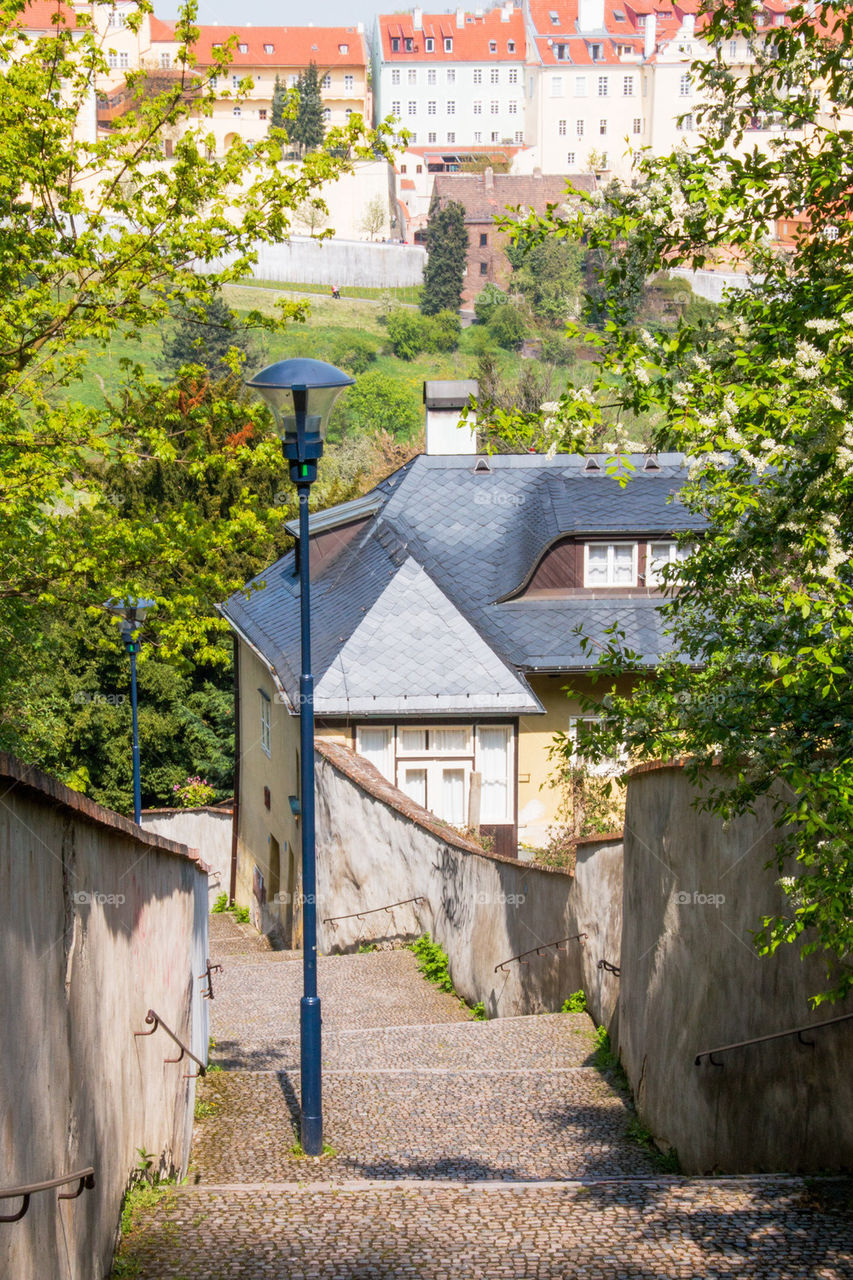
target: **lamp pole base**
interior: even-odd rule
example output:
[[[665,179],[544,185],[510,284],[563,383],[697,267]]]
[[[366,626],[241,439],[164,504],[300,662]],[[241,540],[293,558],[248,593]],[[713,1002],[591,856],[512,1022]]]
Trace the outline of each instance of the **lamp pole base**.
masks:
[[[304,1155],[317,1156],[322,1155],[323,1141],[321,1068],[321,1002],[319,996],[303,996],[300,1003],[301,1049],[301,1144]]]

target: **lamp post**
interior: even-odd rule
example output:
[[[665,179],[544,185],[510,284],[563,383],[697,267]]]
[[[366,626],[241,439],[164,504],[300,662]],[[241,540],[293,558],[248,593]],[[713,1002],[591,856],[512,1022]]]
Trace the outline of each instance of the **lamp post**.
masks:
[[[131,673],[132,745],[134,810],[134,821],[139,825],[141,817],[141,786],[137,702],[136,656],[140,645],[139,633],[147,613],[156,606],[154,600],[130,597],[123,600],[107,600],[102,607],[106,612],[120,620],[120,634],[130,657]]]
[[[355,379],[326,362],[298,358],[279,362],[259,372],[247,385],[258,392],[271,408],[298,496],[301,647],[300,702],[300,808],[302,835],[303,958],[303,994],[300,1006],[301,1092],[301,1143],[305,1155],[321,1155],[323,1144],[321,1066],[321,1003],[317,991],[317,944],[313,681],[310,640],[309,489],[316,478],[318,461],[323,452],[323,439],[331,410],[339,393]]]

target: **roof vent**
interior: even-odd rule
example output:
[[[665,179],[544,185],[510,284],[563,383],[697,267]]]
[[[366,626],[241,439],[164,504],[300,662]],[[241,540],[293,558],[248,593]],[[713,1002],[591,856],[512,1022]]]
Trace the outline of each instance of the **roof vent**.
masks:
[[[655,455],[649,455],[645,460],[643,467],[643,471],[659,471],[661,468]]]
[[[473,469],[475,474],[492,474],[492,469],[488,460],[488,459],[484,457],[477,458],[477,460]]]
[[[584,469],[585,472],[598,472],[602,469],[594,457],[589,457],[586,461]]]

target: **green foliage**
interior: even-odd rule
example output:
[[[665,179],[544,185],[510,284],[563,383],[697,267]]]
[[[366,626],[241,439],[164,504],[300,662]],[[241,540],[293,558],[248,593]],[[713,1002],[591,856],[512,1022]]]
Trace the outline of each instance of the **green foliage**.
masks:
[[[319,148],[324,140],[325,129],[323,117],[323,108],[318,69],[313,60],[299,76],[294,90],[295,102],[295,112],[285,118],[284,124],[289,141],[298,148],[303,155]]]
[[[226,892],[223,892],[218,895],[211,909],[211,913],[225,913],[228,909],[228,896]]]
[[[285,114],[287,103],[287,92],[277,72],[275,79],[271,106],[270,133],[274,130],[280,131],[285,129]]]
[[[484,1002],[480,1001],[471,1006],[472,1020],[477,1021],[488,1021],[488,1014]]]
[[[661,1173],[666,1174],[679,1174],[681,1170],[677,1151],[673,1148],[669,1148],[666,1152],[662,1152],[655,1142],[652,1133],[642,1122],[635,1113],[629,1120],[626,1132],[627,1138],[645,1150]]]
[[[359,227],[373,240],[378,236],[384,228],[388,217],[388,207],[386,202],[377,194],[365,205]]]
[[[675,650],[652,681],[639,680],[625,698],[624,676],[643,671],[643,662],[615,628],[599,665],[612,733],[601,754],[623,741],[635,760],[688,755],[688,777],[706,780],[701,803],[724,820],[753,811],[760,798],[769,796],[778,826],[776,874],[787,899],[781,910],[755,922],[762,954],[791,943],[824,959],[827,978],[814,1003],[841,998],[853,990],[853,733],[849,674],[853,666],[853,382],[850,352],[853,341],[853,224],[849,217],[853,153],[845,120],[853,99],[847,55],[853,35],[853,10],[795,7],[766,39],[751,3],[736,0],[710,9],[704,40],[719,50],[734,36],[751,38],[755,62],[733,69],[719,56],[692,64],[697,99],[715,104],[699,111],[700,137],[690,149],[641,160],[635,186],[612,185],[569,219],[555,212],[526,224],[532,236],[585,239],[600,264],[602,339],[595,383],[567,391],[542,434],[584,453],[600,432],[606,405],[652,420],[654,449],[680,449],[696,461],[679,500],[709,523],[692,554],[670,573],[664,621]],[[637,280],[661,269],[713,265],[721,249],[749,265],[752,283],[712,316],[682,316],[677,325],[634,325]],[[801,218],[801,230],[786,255],[767,241],[766,228],[783,219]],[[757,118],[776,125],[771,148],[737,150]],[[609,437],[624,449],[624,434]]]
[[[453,351],[458,347],[461,333],[461,322],[457,312],[445,309],[438,312],[429,320],[431,339],[431,345],[427,348],[433,351],[446,352]]]
[[[417,967],[426,979],[438,987],[441,991],[453,993],[453,985],[449,970],[449,958],[438,943],[433,940],[428,932],[409,946],[417,958]]]
[[[232,902],[229,909],[237,923],[246,924],[250,924],[250,910],[248,906],[242,906]]]
[[[525,321],[518,307],[510,302],[499,304],[493,311],[488,326],[489,332],[492,338],[497,345],[507,350],[518,350],[524,341],[526,330]]]
[[[565,1013],[583,1013],[587,1011],[587,1006],[585,993],[582,989],[570,994],[570,995],[563,1003],[561,1011]]]
[[[329,361],[353,375],[363,374],[376,359],[378,349],[376,341],[369,336],[353,331],[342,335],[333,343]]]
[[[507,303],[508,298],[506,293],[493,283],[488,282],[474,300],[474,310],[477,322],[484,325],[489,323],[496,308]]]
[[[424,315],[431,316],[447,309],[458,314],[461,303],[461,295],[467,260],[468,239],[464,221],[464,208],[457,202],[452,201],[442,206],[434,199],[429,216],[426,235],[427,262],[425,268],[420,307]]]
[[[213,379],[226,377],[232,372],[236,362],[241,365],[254,356],[249,333],[223,299],[217,296],[192,308],[176,307],[174,323],[171,329],[164,329],[162,340],[164,369],[173,374],[185,366],[201,366]]]
[[[357,954],[366,954],[375,952],[379,949],[376,944],[371,942],[366,942],[359,945],[357,952]]]
[[[408,439],[422,427],[423,410],[417,392],[412,384],[404,383],[377,369],[362,375],[336,406],[329,430],[329,439],[334,440],[364,433],[385,433],[397,439]]]
[[[535,316],[552,325],[561,326],[573,315],[577,313],[582,286],[583,248],[578,244],[561,238],[552,238],[526,243],[523,237],[519,237],[508,247],[507,254],[513,267],[512,290],[522,295]]]
[[[392,350],[399,358],[410,361],[423,352],[429,350],[432,344],[432,326],[429,318],[412,310],[401,308],[393,309],[387,319],[387,331]]]

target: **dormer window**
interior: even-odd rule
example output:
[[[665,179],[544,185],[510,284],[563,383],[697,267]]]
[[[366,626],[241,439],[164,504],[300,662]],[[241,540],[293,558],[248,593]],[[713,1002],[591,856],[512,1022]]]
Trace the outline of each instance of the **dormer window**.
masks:
[[[244,43],[240,43],[238,46],[238,51],[242,54],[248,54],[248,44]]]
[[[444,51],[449,53],[453,51],[453,37],[444,37]]]
[[[349,48],[347,44],[340,44],[339,47],[339,54],[345,55],[349,53]]]
[[[400,48],[400,40],[396,37],[391,37],[391,48],[392,52],[399,52]]]
[[[404,38],[404,47],[406,52],[413,52],[413,38]]]
[[[489,40],[489,49],[490,53],[497,53],[497,40]]]
[[[633,542],[585,543],[584,552],[584,586],[590,588],[637,587],[637,544]]]
[[[509,54],[514,54],[516,50],[516,44],[514,40],[509,40],[507,44],[507,50]]]
[[[674,540],[666,540],[648,544],[646,575],[646,586],[662,587],[666,585],[664,578],[664,571],[667,565],[676,565],[686,560],[693,550],[693,544],[679,544]]]
[[[434,46],[435,42],[433,37],[425,37],[425,51],[429,53],[434,52]]]
[[[267,43],[263,45],[264,53],[269,55],[274,53],[275,45]]]

